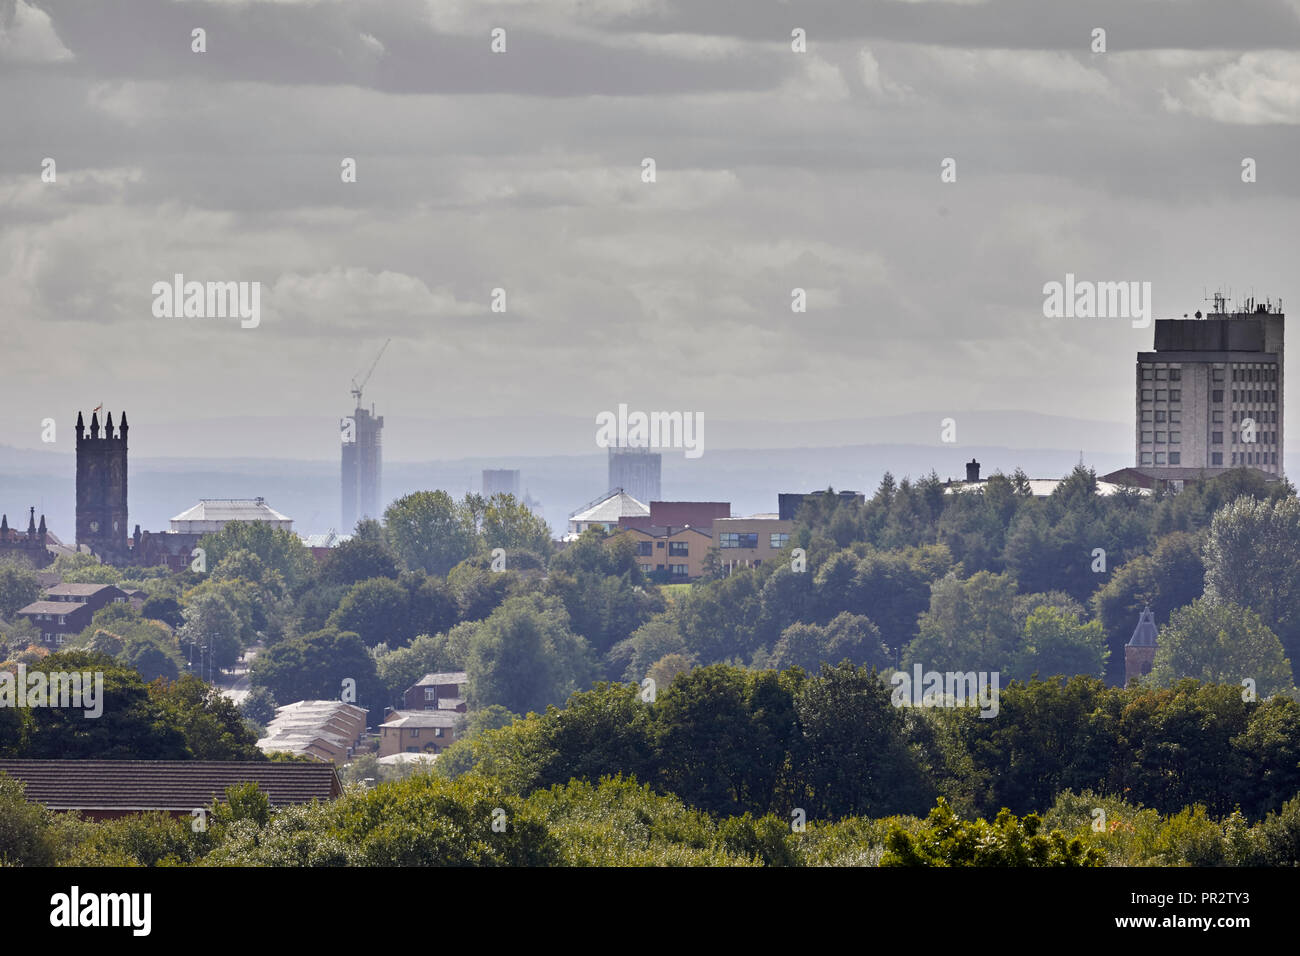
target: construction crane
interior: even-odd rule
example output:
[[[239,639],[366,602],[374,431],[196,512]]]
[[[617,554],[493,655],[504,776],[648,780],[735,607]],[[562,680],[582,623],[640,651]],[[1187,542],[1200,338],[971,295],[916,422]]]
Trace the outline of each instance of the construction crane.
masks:
[[[372,374],[380,358],[391,341],[391,338],[387,339],[369,368],[359,384],[355,375],[352,379],[352,387],[351,392],[356,400],[358,408],[360,407],[362,391]]]

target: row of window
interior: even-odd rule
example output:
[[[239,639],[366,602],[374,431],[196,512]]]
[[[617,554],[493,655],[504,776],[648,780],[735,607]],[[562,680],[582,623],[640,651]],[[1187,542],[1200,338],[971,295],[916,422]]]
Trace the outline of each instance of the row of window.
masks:
[[[1256,366],[1251,367],[1233,366],[1232,382],[1276,382],[1278,371],[1275,366],[1265,367]],[[1143,366],[1141,376],[1143,381],[1181,381],[1181,368],[1173,367],[1168,369]],[[1223,368],[1213,368],[1212,373],[1212,381],[1221,382],[1225,380]]]
[[[1277,394],[1276,390],[1244,390],[1232,389],[1232,402],[1237,403],[1255,404],[1264,403],[1277,403]]]
[[[689,576],[689,566],[685,564],[668,564],[667,569],[670,574],[674,576]],[[645,573],[649,574],[656,570],[665,570],[665,565],[640,564],[640,569]]]
[[[1231,457],[1233,465],[1243,464],[1244,465],[1250,465],[1277,464],[1277,452],[1234,452]]]
[[[739,548],[756,549],[758,545],[758,533],[722,532],[719,537],[719,547],[724,549]],[[769,548],[776,550],[784,549],[789,540],[789,533],[769,533]]]
[[[683,541],[669,541],[668,546],[668,554],[675,556],[689,556],[689,542]],[[638,556],[650,556],[653,552],[654,548],[663,549],[665,543],[661,542],[639,541],[638,546]]]
[[[1231,465],[1277,465],[1277,452],[1232,452],[1231,457]],[[1153,452],[1141,452],[1141,465],[1180,465],[1180,452],[1168,452],[1166,463],[1166,452],[1155,452],[1153,458]],[[1215,466],[1223,466],[1223,452],[1212,452],[1210,456],[1210,465]]]
[[[1233,382],[1276,382],[1278,369],[1273,365],[1267,368],[1255,367],[1247,368],[1236,366],[1233,370]],[[1222,380],[1221,377],[1215,380]]]
[[[1144,401],[1152,401],[1154,396],[1154,401],[1162,401],[1177,402],[1181,401],[1181,389],[1161,389],[1153,390],[1144,388],[1141,392],[1141,399]],[[1222,401],[1221,397],[1216,400]]]
[[[1164,432],[1160,431],[1141,431],[1140,436],[1140,442],[1145,445],[1156,444],[1181,444],[1181,432],[1177,431]],[[1268,445],[1277,444],[1277,433],[1272,431],[1256,432],[1256,444]],[[1211,431],[1211,444],[1220,445],[1224,443],[1224,431]],[[1242,443],[1251,443],[1241,439]]]

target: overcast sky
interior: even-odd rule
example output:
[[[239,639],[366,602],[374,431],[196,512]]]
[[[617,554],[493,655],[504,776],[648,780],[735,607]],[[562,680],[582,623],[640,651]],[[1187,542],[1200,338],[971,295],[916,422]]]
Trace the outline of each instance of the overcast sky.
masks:
[[[390,416],[594,415],[618,407],[702,412],[707,419],[824,419],[908,413],[1016,409],[1125,422],[1133,416],[1133,354],[1152,339],[1125,319],[1044,319],[1042,286],[1051,280],[1150,281],[1157,317],[1193,312],[1216,287],[1300,305],[1300,0],[1157,0],[930,2],[923,0],[416,0],[237,2],[0,0],[0,314],[3,318],[2,444],[38,446],[39,419],[98,404],[129,410],[133,426],[190,417],[345,415],[350,379],[393,339],[365,394]],[[189,279],[262,283],[262,323],[153,317],[151,285],[180,271]],[[265,429],[228,454],[275,455],[278,436]],[[807,289],[807,313],[791,313],[791,288]],[[341,182],[342,158],[356,158],[358,182]],[[490,311],[492,288],[506,289],[507,313]],[[1242,183],[1242,158],[1256,160],[1258,182]],[[944,158],[956,159],[957,182],[940,182]],[[490,52],[494,27],[506,30],[506,53]],[[657,183],[641,182],[644,157],[656,160]],[[43,158],[56,160],[57,182],[41,182]],[[191,52],[193,28],[206,30],[206,53]],[[1105,28],[1107,53],[1091,52],[1095,27]],[[790,49],[793,29],[806,30],[807,53]]]

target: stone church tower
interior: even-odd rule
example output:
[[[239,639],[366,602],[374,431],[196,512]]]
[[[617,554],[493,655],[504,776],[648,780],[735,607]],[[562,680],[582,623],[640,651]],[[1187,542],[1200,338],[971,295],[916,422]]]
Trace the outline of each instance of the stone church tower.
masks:
[[[76,542],[78,546],[86,545],[104,561],[119,561],[129,560],[127,520],[127,418],[123,411],[116,436],[111,413],[106,416],[105,428],[102,434],[96,410],[92,415],[89,431],[85,429],[82,413],[78,412],[76,427]]]
[[[1137,626],[1125,648],[1125,687],[1135,679],[1144,677],[1152,671],[1157,649],[1157,629],[1152,611],[1147,606],[1140,616]]]

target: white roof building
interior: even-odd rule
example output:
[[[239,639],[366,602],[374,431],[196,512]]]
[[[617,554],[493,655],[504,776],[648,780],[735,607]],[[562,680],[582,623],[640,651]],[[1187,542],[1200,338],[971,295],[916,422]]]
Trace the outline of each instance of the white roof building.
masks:
[[[251,499],[201,499],[198,504],[170,519],[170,531],[174,533],[206,534],[219,532],[231,521],[265,522],[277,529],[292,531],[292,519],[270,508],[262,497]]]
[[[589,527],[599,526],[608,531],[619,528],[619,518],[648,516],[651,512],[648,506],[620,489],[617,489],[605,497],[572,514],[569,519],[569,531],[564,540],[574,540]]]
[[[330,528],[327,532],[299,536],[305,546],[311,548],[334,548],[352,539],[352,534],[341,534]]]
[[[1049,479],[1029,478],[1027,482],[1030,493],[1034,498],[1049,498],[1066,479]],[[1150,495],[1150,489],[1137,489],[1127,486],[1100,480],[1096,480],[1096,495],[1107,496],[1119,493],[1136,491],[1142,495]],[[977,481],[953,482],[944,488],[946,494],[982,492],[987,482],[987,478]]]

